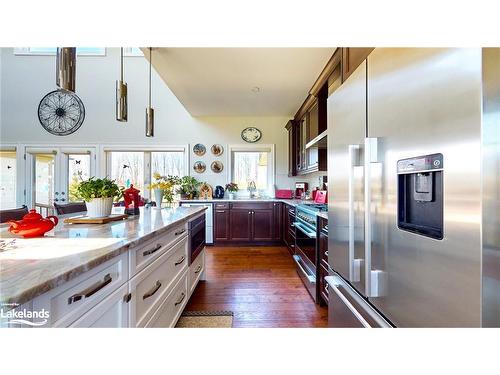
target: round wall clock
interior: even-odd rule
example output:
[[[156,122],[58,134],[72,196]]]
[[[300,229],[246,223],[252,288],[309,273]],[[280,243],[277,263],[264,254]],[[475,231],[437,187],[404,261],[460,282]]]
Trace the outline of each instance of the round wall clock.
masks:
[[[247,127],[242,131],[241,136],[243,140],[250,143],[254,143],[260,140],[262,136],[262,132],[258,129],[254,127]]]
[[[85,115],[85,109],[83,103],[79,97],[74,93],[62,90],[55,90],[44,96],[40,102],[38,109],[38,116],[41,124],[45,130],[54,135],[63,136],[71,134],[78,130],[84,121]]]

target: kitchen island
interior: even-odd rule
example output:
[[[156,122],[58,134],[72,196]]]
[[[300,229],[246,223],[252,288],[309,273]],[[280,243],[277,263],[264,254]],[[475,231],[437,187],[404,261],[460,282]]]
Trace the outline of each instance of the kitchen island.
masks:
[[[41,303],[54,310],[51,318],[59,314],[51,325],[59,326],[55,320],[63,317],[63,311],[70,306],[93,306],[110,293],[103,293],[102,298],[95,298],[100,290],[93,292],[92,286],[104,285],[101,290],[112,289],[106,286],[113,284],[117,287],[128,284],[126,295],[130,294],[130,287],[139,284],[130,281],[137,278],[146,279],[148,275],[144,273],[148,270],[156,272],[155,262],[159,268],[164,266],[167,274],[170,268],[162,262],[170,254],[175,256],[172,277],[167,283],[172,284],[188,267],[188,221],[203,215],[204,207],[178,207],[159,210],[152,208],[142,208],[139,216],[130,216],[125,220],[103,224],[64,224],[62,215],[57,226],[41,238],[23,239],[8,232],[6,227],[0,229],[0,304],[5,311],[35,300],[34,305]],[[145,314],[146,309],[138,312],[137,320],[130,326],[144,325],[151,314]],[[157,292],[160,284],[166,289],[166,280],[162,283],[154,278],[152,287],[146,284],[147,289],[156,289],[151,296]],[[83,291],[83,295],[75,294],[72,289]],[[152,301],[156,299],[146,296],[143,301]],[[72,323],[73,319],[63,320],[65,324]],[[88,305],[89,300],[94,302]],[[80,315],[75,313],[74,318]]]

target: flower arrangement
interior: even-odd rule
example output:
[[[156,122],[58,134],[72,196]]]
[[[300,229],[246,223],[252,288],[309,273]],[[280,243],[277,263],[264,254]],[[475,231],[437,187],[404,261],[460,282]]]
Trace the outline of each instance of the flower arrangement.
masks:
[[[162,198],[164,197],[168,203],[172,203],[174,199],[174,186],[178,184],[178,177],[174,176],[163,176],[156,172],[153,174],[154,182],[150,184],[149,188],[155,190],[161,191]],[[162,206],[161,205],[161,201],[157,203],[158,207]]]
[[[237,184],[233,182],[231,182],[227,184],[226,183],[225,188],[228,192],[233,193],[237,192],[239,189]]]

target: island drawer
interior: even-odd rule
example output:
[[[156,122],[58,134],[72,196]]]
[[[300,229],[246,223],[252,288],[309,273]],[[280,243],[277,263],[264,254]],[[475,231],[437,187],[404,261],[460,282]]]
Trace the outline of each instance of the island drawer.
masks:
[[[188,300],[188,274],[186,271],[180,278],[168,296],[155,313],[145,327],[158,327],[156,328],[174,327],[178,320]]]
[[[187,248],[188,242],[186,237],[174,245],[173,249],[161,256],[130,280],[129,285],[129,291],[131,295],[131,300],[129,304],[129,313],[130,321],[129,326],[134,327],[142,327],[150,318],[159,305],[164,299],[168,292],[174,280],[183,272],[188,268],[188,259]]]
[[[148,241],[144,244],[131,249],[129,250],[130,258],[129,264],[130,270],[130,278],[142,270],[148,265],[165,253],[173,246],[175,242],[187,236],[188,232],[187,227],[187,223],[178,225],[170,229],[163,234],[154,238],[154,239]]]
[[[215,210],[220,209],[218,210],[223,209],[228,209],[229,207],[229,203],[225,202],[223,203],[214,203],[214,208]]]
[[[205,269],[205,250],[203,250],[196,258],[189,268],[189,295],[191,295],[195,288],[199,280]]]
[[[98,266],[34,299],[33,302],[33,311],[39,311],[44,308],[50,315],[48,323],[43,327],[68,327],[79,318],[118,288],[128,281],[128,254],[124,253]]]

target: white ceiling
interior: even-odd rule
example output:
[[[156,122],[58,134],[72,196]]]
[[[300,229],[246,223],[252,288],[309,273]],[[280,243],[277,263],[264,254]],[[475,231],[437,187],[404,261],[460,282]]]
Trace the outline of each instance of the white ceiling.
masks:
[[[293,116],[303,102],[314,82],[334,52],[336,48],[153,48],[153,66],[178,99],[193,116]],[[260,92],[256,93],[251,90],[255,87],[260,87]],[[145,56],[149,57],[148,49],[143,49]]]

